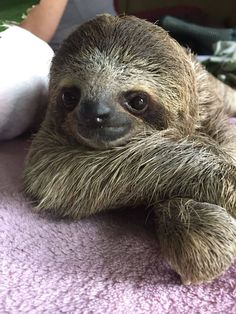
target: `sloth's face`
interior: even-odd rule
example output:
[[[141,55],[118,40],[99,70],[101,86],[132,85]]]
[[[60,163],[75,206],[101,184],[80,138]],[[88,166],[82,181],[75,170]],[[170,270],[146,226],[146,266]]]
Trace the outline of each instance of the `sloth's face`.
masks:
[[[182,80],[181,75],[188,75],[191,79],[191,73],[182,60],[186,55],[179,47],[162,29],[147,22],[131,17],[118,18],[105,15],[86,23],[77,29],[64,43],[54,59],[51,71],[50,90],[50,108],[56,122],[63,132],[85,145],[98,149],[102,149],[125,144],[131,138],[137,134],[151,128],[162,130],[167,128],[176,117],[183,117],[182,107],[186,101],[184,97],[183,89],[190,88],[192,84],[188,79]]]
[[[63,86],[60,91],[57,100],[57,109],[62,112],[65,119],[63,123],[64,130],[79,141],[91,147],[101,149],[115,146],[122,145],[128,141],[132,135],[147,128],[154,126],[160,129],[166,128],[166,119],[162,112],[164,110],[152,99],[151,95],[144,90],[130,89],[121,89],[114,94],[114,92],[108,97],[109,93],[105,90],[100,97],[88,97],[92,94],[82,90],[79,84],[75,86]],[[156,118],[158,108],[158,113],[159,117],[163,116],[162,120]],[[144,121],[148,122],[150,125],[145,126]]]

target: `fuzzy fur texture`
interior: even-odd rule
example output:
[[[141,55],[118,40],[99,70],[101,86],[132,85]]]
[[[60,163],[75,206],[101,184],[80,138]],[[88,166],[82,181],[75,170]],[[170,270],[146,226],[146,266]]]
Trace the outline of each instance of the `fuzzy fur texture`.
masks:
[[[235,113],[234,91],[220,83],[208,74],[194,59],[192,55],[181,47],[163,30],[157,26],[133,17],[113,17],[104,15],[81,26],[65,41],[53,62],[50,80],[50,99],[47,114],[40,130],[34,139],[27,160],[24,176],[26,194],[36,201],[35,211],[50,213],[60,217],[70,217],[78,219],[106,210],[119,207],[141,205],[154,208],[157,230],[163,253],[172,266],[180,275],[184,283],[196,283],[209,280],[217,276],[231,264],[236,254],[236,165],[236,129],[228,123],[228,117]],[[124,137],[112,142],[102,141],[95,136],[88,139],[83,138],[77,130],[76,111],[66,112],[58,106],[58,97],[62,86],[80,86],[82,99],[105,100],[113,105],[121,117],[126,116],[131,124],[131,129]],[[122,91],[131,90],[144,90],[151,99],[149,108],[144,115],[135,116],[118,104]]]
[[[0,296],[0,314],[38,314],[65,313],[82,314],[97,313],[132,314],[169,313],[183,314],[196,313],[200,314],[231,313],[236,313],[236,297],[235,293],[236,279],[236,262],[221,276],[210,283],[185,286],[180,284],[180,279],[170,268],[160,254],[160,248],[155,237],[151,217],[145,225],[146,213],[139,209],[115,211],[105,213],[77,221],[46,219],[30,211],[32,206],[21,194],[22,182],[20,178],[23,168],[23,161],[30,144],[28,140],[18,139],[1,143],[0,156],[0,236],[2,240],[0,244],[1,265],[0,270],[1,291]]]

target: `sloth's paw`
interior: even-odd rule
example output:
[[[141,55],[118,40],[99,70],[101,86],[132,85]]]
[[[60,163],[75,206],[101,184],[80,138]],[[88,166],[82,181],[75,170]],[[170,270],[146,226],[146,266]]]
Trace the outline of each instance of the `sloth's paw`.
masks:
[[[159,205],[155,210],[157,231],[161,249],[164,257],[172,267],[181,277],[183,284],[195,284],[212,280],[219,275],[230,266],[236,256],[236,220],[223,208],[214,204],[204,203],[200,203],[193,200],[176,198],[165,202]]]

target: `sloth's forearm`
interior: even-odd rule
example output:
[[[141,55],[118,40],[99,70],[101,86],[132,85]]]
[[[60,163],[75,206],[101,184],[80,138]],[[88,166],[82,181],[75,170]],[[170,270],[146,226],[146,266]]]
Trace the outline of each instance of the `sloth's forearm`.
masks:
[[[166,199],[176,197],[188,197],[200,201],[212,203],[220,205],[231,211],[235,211],[236,201],[236,167],[230,162],[230,158],[218,149],[215,144],[211,145],[202,143],[196,139],[184,139],[176,141],[166,138],[162,138],[156,134],[135,144],[127,150],[128,155],[124,159],[124,163],[129,163],[131,184],[136,194],[137,198],[142,198],[151,203],[162,199]]]
[[[24,175],[26,191],[33,198],[37,200],[39,210],[54,210],[59,216],[68,215],[78,219],[110,208],[143,202],[154,203],[166,198],[179,197],[185,197],[194,199],[198,201],[217,204],[231,211],[235,211],[236,197],[236,167],[227,161],[227,157],[215,147],[200,143],[195,140],[184,139],[176,140],[155,133],[129,143],[125,147],[115,148],[108,151],[89,151],[80,149],[76,146],[72,147],[66,142],[59,142],[57,136],[48,134],[41,138],[42,129],[34,141]]]

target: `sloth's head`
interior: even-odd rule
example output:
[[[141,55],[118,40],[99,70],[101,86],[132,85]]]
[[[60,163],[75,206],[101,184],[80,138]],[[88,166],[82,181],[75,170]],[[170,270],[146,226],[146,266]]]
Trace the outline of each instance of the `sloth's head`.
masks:
[[[80,26],[63,44],[53,61],[50,78],[50,96],[49,115],[53,116],[54,121],[61,130],[81,143],[94,148],[102,149],[123,144],[138,133],[150,129],[163,130],[178,124],[184,125],[189,117],[194,115],[194,107],[196,99],[194,70],[190,55],[183,50],[166,32],[159,27],[143,20],[133,17],[114,17],[107,15],[103,15]]]

